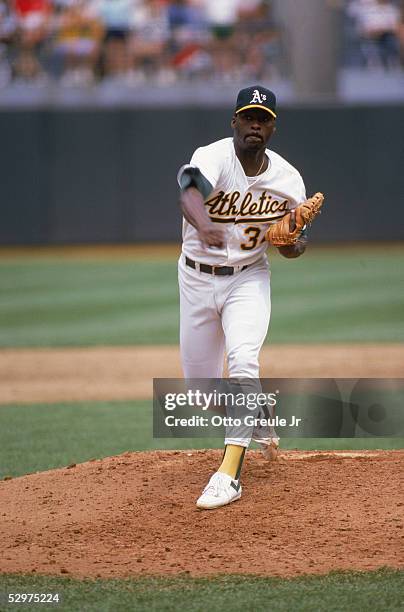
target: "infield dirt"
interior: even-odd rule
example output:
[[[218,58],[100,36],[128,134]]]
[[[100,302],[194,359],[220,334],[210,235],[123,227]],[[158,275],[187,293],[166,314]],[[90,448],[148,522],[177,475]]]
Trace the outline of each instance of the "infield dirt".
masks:
[[[404,451],[308,452],[284,451],[277,462],[267,463],[257,451],[248,453],[243,478],[244,493],[240,501],[214,511],[198,511],[195,506],[195,499],[218,464],[221,452],[209,450],[131,453],[0,482],[0,495],[2,500],[0,534],[0,573],[66,574],[77,577],[119,577],[153,574],[165,575],[185,572],[195,576],[232,573],[290,576],[311,573],[325,573],[331,570],[369,570],[386,566],[403,568],[403,501],[400,488]]]
[[[61,348],[55,349],[4,349],[0,351],[0,404],[20,403],[105,400],[148,399],[152,396],[152,378],[182,378],[178,346],[133,346],[127,347]],[[260,358],[262,377],[281,378],[401,378],[404,371],[404,346],[400,344],[338,344],[334,345],[268,345],[263,347]]]

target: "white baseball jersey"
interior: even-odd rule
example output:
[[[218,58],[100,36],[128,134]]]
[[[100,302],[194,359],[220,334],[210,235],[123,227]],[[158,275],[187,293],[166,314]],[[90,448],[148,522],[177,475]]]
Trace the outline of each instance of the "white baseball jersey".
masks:
[[[183,224],[183,253],[197,262],[219,266],[229,266],[248,265],[262,257],[269,245],[265,240],[265,234],[270,225],[283,217],[288,211],[293,209],[306,200],[305,186],[302,178],[298,171],[277,153],[267,149],[266,154],[269,160],[267,170],[255,177],[247,177],[236,154],[231,136],[199,148],[193,154],[190,165],[199,168],[214,189],[205,201],[205,207],[212,221],[221,224],[225,232],[225,246],[221,249],[206,246],[201,243],[196,229],[184,219]],[[178,173],[179,180],[182,172],[187,166],[183,166]]]

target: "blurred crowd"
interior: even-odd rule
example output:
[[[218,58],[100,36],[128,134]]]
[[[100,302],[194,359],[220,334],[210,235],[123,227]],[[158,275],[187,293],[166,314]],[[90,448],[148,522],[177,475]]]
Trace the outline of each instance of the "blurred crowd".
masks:
[[[63,85],[90,85],[101,80],[134,85],[151,80],[164,85],[175,84],[178,80],[209,79],[215,78],[231,81],[268,79],[279,66],[279,59],[282,54],[282,36],[274,20],[271,0],[0,0],[0,88],[13,80],[34,83],[58,82]],[[380,65],[387,69],[403,62],[403,2],[399,0],[345,0],[346,18],[357,41],[360,59],[364,66]]]
[[[346,8],[346,15],[354,43],[356,43],[356,57],[361,65],[365,67],[381,67],[387,70],[404,65],[404,0],[348,0]]]
[[[45,82],[51,79],[67,85],[89,85],[102,79],[134,85],[152,79],[161,84],[173,84],[179,79],[208,78],[216,77],[229,80],[246,78],[263,79],[276,61],[278,50],[279,35],[272,20],[270,0],[0,0],[0,85],[13,79],[34,82]]]

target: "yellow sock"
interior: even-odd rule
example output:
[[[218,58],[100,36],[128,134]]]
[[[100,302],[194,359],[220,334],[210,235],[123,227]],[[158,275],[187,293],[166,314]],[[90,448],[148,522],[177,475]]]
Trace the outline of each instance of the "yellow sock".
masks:
[[[241,470],[246,448],[241,446],[235,445],[226,445],[223,457],[222,462],[218,470],[220,472],[225,473],[231,477],[238,480],[240,476]]]

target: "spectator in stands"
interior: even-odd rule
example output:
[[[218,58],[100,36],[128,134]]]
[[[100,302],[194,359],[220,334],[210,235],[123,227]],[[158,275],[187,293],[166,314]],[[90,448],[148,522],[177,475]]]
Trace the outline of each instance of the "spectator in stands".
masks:
[[[403,66],[404,68],[404,0],[401,0],[400,3],[400,23],[399,23],[397,35],[399,43],[400,51],[400,60],[401,66]]]
[[[279,33],[271,17],[271,3],[267,0],[242,0],[239,10],[239,22],[237,28],[237,46],[241,53],[240,62],[243,67],[245,80],[253,80],[260,81],[268,79],[272,76],[273,68],[280,54],[280,38]]]
[[[237,24],[240,0],[204,0],[204,7],[211,34],[211,43],[209,48],[217,76],[223,80],[230,81],[240,78],[240,60],[239,51],[235,42],[235,32]]]
[[[391,0],[352,0],[348,8],[348,14],[354,18],[360,42],[363,63],[367,66],[374,66],[381,65],[386,69],[399,66],[399,41],[398,36],[400,21],[400,11],[397,5]]]
[[[169,47],[170,34],[167,5],[160,0],[144,0],[139,3],[135,12],[134,29],[130,46],[133,65],[135,69],[134,75],[136,80],[141,81],[147,78],[155,78],[162,84],[169,84],[174,82],[176,78],[170,62]]]
[[[18,79],[34,82],[43,82],[45,79],[45,74],[40,62],[39,57],[42,47],[49,33],[49,27],[52,10],[51,0],[14,0],[14,8],[17,25],[17,38],[18,42],[17,47],[18,51],[14,65],[15,75]]]
[[[170,44],[170,52],[172,56],[172,64],[180,76],[187,78],[205,78],[212,73],[213,66],[211,57],[207,50],[211,38],[201,3],[197,0],[173,0],[168,7],[168,18],[171,35]]]
[[[169,26],[173,30],[178,30],[183,29],[188,32],[192,27],[195,17],[198,12],[197,8],[191,4],[188,0],[172,0],[167,6]]]
[[[10,0],[0,0],[0,88],[5,87],[10,82],[12,74],[10,62],[10,48],[15,39],[16,29],[16,20],[10,6]]]
[[[103,25],[98,17],[94,6],[85,0],[64,0],[64,8],[62,7],[56,21],[56,28],[54,44],[54,51],[63,61],[63,67],[64,73],[62,79],[64,85],[90,85],[94,82],[95,68],[100,56],[102,40],[104,35]]]
[[[98,15],[104,26],[104,36],[102,56],[102,72],[104,76],[116,77],[124,79],[130,77],[130,59],[128,45],[133,24],[134,12],[138,3],[136,0],[95,0],[94,7]]]

